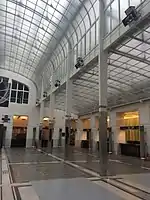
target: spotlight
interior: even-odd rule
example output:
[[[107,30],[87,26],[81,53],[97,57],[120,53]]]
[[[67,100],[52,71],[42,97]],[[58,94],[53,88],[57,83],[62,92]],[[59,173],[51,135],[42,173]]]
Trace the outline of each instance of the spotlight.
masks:
[[[47,92],[44,92],[43,95],[44,98],[47,97]]]
[[[140,15],[137,11],[135,7],[136,6],[130,6],[125,12],[126,16],[127,15],[122,21],[122,22],[126,28],[127,25],[130,25],[133,21],[137,21]]]
[[[78,57],[77,60],[77,62],[75,66],[76,69],[80,68],[84,66],[84,61],[82,57]]]
[[[39,103],[39,99],[36,99],[36,105],[40,104]]]
[[[61,81],[57,80],[55,82],[55,87],[59,87],[60,86],[60,82]]]

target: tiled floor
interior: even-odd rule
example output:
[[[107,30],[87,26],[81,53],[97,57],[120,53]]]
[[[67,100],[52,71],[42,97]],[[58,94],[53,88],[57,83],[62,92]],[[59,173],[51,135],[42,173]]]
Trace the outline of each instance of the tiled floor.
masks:
[[[29,165],[11,165],[14,181],[15,182],[19,183],[21,182],[25,182],[37,180],[46,180],[50,179],[67,178],[86,177],[90,177],[89,175],[85,174],[78,170],[74,169],[74,168],[62,163],[56,164],[40,164],[32,165],[32,163]]]
[[[58,196],[62,197],[61,199],[69,200],[71,196],[73,200],[74,199],[82,199],[91,200],[90,194],[92,194],[92,200],[103,200],[103,196],[108,196],[107,199],[111,199],[124,200],[132,199],[137,200],[136,195],[140,197],[144,197],[145,200],[149,200],[150,194],[146,192],[148,187],[150,187],[150,182],[148,177],[150,176],[150,170],[142,168],[141,161],[137,159],[133,159],[124,157],[109,156],[108,173],[110,179],[113,183],[108,183],[107,178],[101,180],[98,174],[100,166],[98,156],[84,149],[80,149],[68,148],[65,152],[63,148],[52,149],[54,150],[45,149],[45,153],[38,151],[34,149],[7,149],[6,153],[9,163],[10,170],[13,182],[10,184],[16,184],[12,187],[14,187],[19,200],[29,199],[30,194],[32,200],[48,200],[50,193],[53,200],[58,199]],[[122,185],[123,189],[116,186],[118,185],[117,181],[113,181],[113,177],[121,178],[122,183],[119,183],[119,187]],[[135,192],[133,195],[129,193],[135,190]],[[134,184],[138,189],[132,188]],[[144,191],[139,191],[142,186]],[[44,190],[47,190],[47,194],[43,193]],[[143,184],[146,176],[146,184]],[[76,187],[70,185],[76,183]],[[97,186],[99,188],[97,192],[96,190]],[[91,185],[90,181],[94,181]],[[139,184],[138,181],[139,177],[140,179]],[[123,188],[127,188],[127,192],[125,189]],[[54,187],[56,189],[51,189]],[[52,154],[48,153],[51,152]]]

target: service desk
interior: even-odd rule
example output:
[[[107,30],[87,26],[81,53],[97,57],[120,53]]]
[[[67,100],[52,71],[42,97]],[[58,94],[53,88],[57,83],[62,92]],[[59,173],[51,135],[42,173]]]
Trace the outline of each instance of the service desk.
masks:
[[[140,144],[130,143],[121,143],[119,144],[120,146],[120,150],[122,155],[131,156],[136,157],[140,157]]]

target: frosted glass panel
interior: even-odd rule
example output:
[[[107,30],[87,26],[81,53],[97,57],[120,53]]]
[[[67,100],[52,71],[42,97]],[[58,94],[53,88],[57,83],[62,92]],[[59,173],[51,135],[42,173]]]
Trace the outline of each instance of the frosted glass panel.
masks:
[[[112,19],[112,29],[114,29],[119,23],[119,11],[118,0],[114,0],[114,1],[111,6],[111,8],[112,12],[111,10],[112,18],[111,16]]]
[[[120,0],[120,12],[121,20],[126,17],[125,11],[129,6],[129,2],[126,0]]]
[[[141,0],[130,0],[130,5],[133,6],[138,6],[141,2]]]

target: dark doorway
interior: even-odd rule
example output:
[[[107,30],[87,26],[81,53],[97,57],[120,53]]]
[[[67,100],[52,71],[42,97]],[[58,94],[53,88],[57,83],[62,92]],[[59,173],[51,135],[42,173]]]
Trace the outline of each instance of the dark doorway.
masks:
[[[36,146],[36,127],[33,128],[33,133],[32,146]]]
[[[6,127],[2,124],[0,124],[0,147],[1,149],[4,145],[5,147],[5,139],[6,131]]]
[[[13,116],[13,129],[12,134],[11,147],[26,147],[26,138],[27,132],[28,120],[28,116]]]

